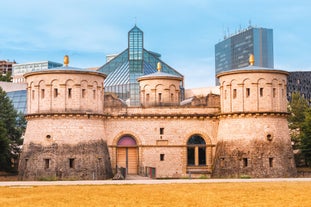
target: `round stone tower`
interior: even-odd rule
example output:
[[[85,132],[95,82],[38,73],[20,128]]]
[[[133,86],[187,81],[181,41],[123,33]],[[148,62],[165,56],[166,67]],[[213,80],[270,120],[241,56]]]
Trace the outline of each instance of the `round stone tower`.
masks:
[[[220,80],[221,106],[221,112],[219,116],[218,140],[213,172],[213,177],[240,177],[247,176],[260,178],[263,177],[292,177],[296,175],[296,171],[289,133],[287,118],[287,112],[286,85],[288,73],[284,71],[265,68],[256,67],[251,64],[249,67],[244,68],[221,73],[216,77]]]
[[[142,106],[164,106],[179,105],[180,101],[180,84],[183,79],[182,77],[177,76],[167,73],[161,72],[161,64],[160,61],[157,65],[157,72],[148,75],[142,76],[137,79],[140,84],[140,98]]]
[[[24,75],[27,82],[27,124],[19,168],[19,177],[21,180],[56,179],[105,179],[112,177],[111,167],[107,145],[103,133],[104,124],[102,119],[104,90],[103,86],[106,75],[98,72],[79,69],[68,66],[68,56],[65,56],[65,67],[63,67],[28,73]]]

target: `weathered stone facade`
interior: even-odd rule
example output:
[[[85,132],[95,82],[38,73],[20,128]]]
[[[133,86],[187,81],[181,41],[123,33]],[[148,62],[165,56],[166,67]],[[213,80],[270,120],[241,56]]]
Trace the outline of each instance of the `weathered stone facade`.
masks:
[[[219,115],[219,128],[217,138],[217,149],[213,171],[213,177],[238,177],[246,175],[253,177],[290,177],[296,175],[296,171],[289,133],[287,118],[286,83],[288,73],[284,71],[260,69],[251,66],[243,70],[237,70],[220,74],[218,76],[221,84],[220,88],[221,94],[221,112]]]
[[[122,101],[112,94],[104,94],[103,84],[105,76],[101,73],[76,70],[69,70],[65,68],[26,74],[28,85],[28,121],[19,170],[21,180],[30,180],[51,177],[62,179],[106,179],[112,177],[112,172],[116,173],[118,167],[125,167],[128,174],[138,174],[158,178],[194,176],[204,175],[218,177],[239,177],[245,175],[253,177],[284,177],[295,176],[296,171],[288,132],[286,116],[286,72],[274,70],[250,70],[224,73],[218,76],[222,84],[220,96],[212,93],[199,97],[195,97],[188,103],[181,106],[178,86],[181,79],[161,72],[139,78],[141,91],[141,107],[129,107]]]
[[[106,179],[112,177],[112,172],[106,139],[103,132],[104,125],[103,116],[103,108],[104,104],[103,95],[103,81],[106,76],[97,72],[76,70],[66,67],[61,69],[52,70],[29,73],[25,75],[28,85],[28,103],[27,108],[28,114],[26,117],[28,121],[24,140],[19,169],[19,176],[21,180],[52,179]]]
[[[82,179],[92,180],[96,179],[106,179],[111,178],[112,174],[110,163],[110,160],[106,158],[108,153],[106,141],[101,140],[97,141],[80,142],[76,144],[61,144],[55,143],[45,146],[38,144],[30,143],[24,151],[21,157],[22,162],[20,163],[19,170],[19,177],[21,180],[56,179],[60,180],[65,179],[73,179],[77,180]]]

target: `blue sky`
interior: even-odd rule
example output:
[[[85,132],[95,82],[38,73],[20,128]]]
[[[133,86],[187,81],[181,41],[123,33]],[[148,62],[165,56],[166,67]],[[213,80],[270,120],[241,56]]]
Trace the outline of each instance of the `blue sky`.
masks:
[[[305,0],[234,0],[124,0],[48,0],[44,1],[34,0],[12,0],[1,2],[0,25],[0,59],[15,60],[19,63],[48,60],[62,63],[64,54],[70,55],[70,65],[77,67],[91,67],[104,65],[106,54],[118,53],[127,48],[127,33],[135,24],[144,31],[145,48],[161,54],[163,60],[185,76],[185,88],[205,87],[214,85],[214,47],[216,43],[223,39],[225,32],[234,33],[240,28],[248,28],[250,20],[253,26],[269,28],[273,28],[274,40],[274,60],[275,68],[289,71],[300,70],[311,70],[310,56],[311,42],[311,0]]]

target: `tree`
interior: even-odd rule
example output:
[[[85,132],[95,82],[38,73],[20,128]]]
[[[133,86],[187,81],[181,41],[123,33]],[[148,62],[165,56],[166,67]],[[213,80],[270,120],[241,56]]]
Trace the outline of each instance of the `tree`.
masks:
[[[12,161],[18,156],[19,152],[19,147],[22,143],[21,137],[24,132],[25,128],[25,121],[24,117],[16,112],[11,101],[7,96],[5,90],[4,92],[0,86],[0,170],[3,170],[7,171],[12,170]]]
[[[305,162],[307,166],[311,166],[311,108],[309,108],[306,112],[304,121],[302,125],[301,132],[301,137],[300,135],[301,141],[301,151],[304,158]]]
[[[306,112],[309,108],[307,100],[303,97],[301,96],[299,92],[293,92],[289,104],[288,111],[290,112],[290,116],[288,118],[290,133],[291,140],[293,144],[294,153],[295,157],[295,161],[297,166],[301,166],[305,165],[305,161],[304,156],[301,149],[302,147],[302,127],[305,121],[305,118]]]
[[[2,77],[0,74],[0,81],[9,82],[13,81],[12,80],[11,73],[9,72],[7,72],[6,75],[2,75]]]
[[[291,139],[294,144],[294,149],[299,149],[300,147],[300,134],[301,128],[305,119],[305,113],[308,109],[309,108],[307,100],[301,96],[299,92],[293,92],[291,98],[291,100],[289,104],[289,109],[290,115],[288,118],[289,126],[291,137]]]
[[[289,104],[289,111],[291,115],[290,115],[288,120],[290,124],[290,128],[300,128],[303,121],[305,117],[305,113],[309,107],[308,104],[307,100],[303,97],[301,96],[299,92],[293,92],[291,98],[291,100]]]

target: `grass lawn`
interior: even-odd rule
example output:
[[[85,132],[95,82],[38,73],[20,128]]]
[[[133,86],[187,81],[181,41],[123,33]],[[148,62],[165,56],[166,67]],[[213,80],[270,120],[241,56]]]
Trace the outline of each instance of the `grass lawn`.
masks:
[[[255,206],[311,206],[311,182],[272,182],[270,183],[265,182],[261,183],[216,183],[194,184],[165,184],[143,185],[106,185],[84,186],[42,186],[0,187],[0,206],[7,206],[11,207],[16,206],[66,206],[70,207],[85,206],[103,206],[107,207],[114,206],[127,206],[132,207],[145,206],[161,206],[165,207],[180,206]]]

